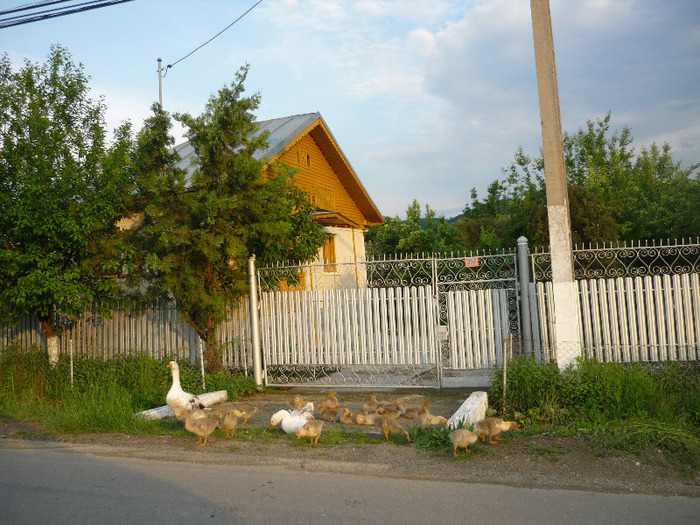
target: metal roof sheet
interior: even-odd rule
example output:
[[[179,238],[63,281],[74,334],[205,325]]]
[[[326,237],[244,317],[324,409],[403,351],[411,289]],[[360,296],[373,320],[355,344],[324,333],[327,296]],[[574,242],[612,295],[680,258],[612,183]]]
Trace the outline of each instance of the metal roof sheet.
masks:
[[[258,160],[269,159],[280,153],[292,140],[298,136],[315,121],[321,117],[320,113],[316,112],[279,118],[258,122],[259,130],[253,134],[253,138],[265,131],[269,131],[268,141],[269,145],[267,149],[263,150],[256,150],[253,156]],[[191,164],[194,149],[188,140],[174,147],[174,149],[179,155],[181,160],[177,163],[177,167],[186,171],[189,179],[194,169]]]
[[[254,157],[258,160],[265,158],[269,159],[280,153],[291,141],[297,137],[314,122],[322,116],[317,112],[274,119],[259,122],[260,128],[256,136],[265,131],[269,131],[269,147],[263,151],[258,150],[254,153]]]
[[[256,122],[259,128],[254,137],[265,131],[269,131],[268,146],[265,150],[256,150],[254,156],[257,160],[272,159],[289,147],[291,142],[298,138],[316,122],[321,122],[310,131],[312,136],[321,146],[325,146],[326,154],[331,155],[329,161],[335,165],[340,171],[338,175],[344,178],[342,182],[353,199],[357,199],[358,204],[369,224],[383,224],[383,218],[372,201],[337,142],[328,128],[319,112],[314,112]],[[189,179],[194,171],[192,160],[195,153],[191,143],[187,141],[174,147],[181,159],[177,164],[178,168],[185,170]]]

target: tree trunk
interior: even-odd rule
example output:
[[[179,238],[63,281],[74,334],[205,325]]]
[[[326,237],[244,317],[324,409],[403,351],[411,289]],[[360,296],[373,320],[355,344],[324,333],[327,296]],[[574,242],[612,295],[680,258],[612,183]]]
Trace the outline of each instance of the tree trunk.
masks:
[[[203,356],[205,365],[208,371],[215,373],[222,370],[223,366],[221,357],[216,350],[216,332],[217,326],[212,322],[213,316],[206,320],[206,326],[202,326],[185,313],[185,321],[193,327],[199,336],[204,348]]]
[[[52,318],[50,317],[40,317],[40,323],[47,341],[47,352],[50,366],[55,366],[59,357],[59,339]]]
[[[216,350],[216,344],[211,342],[210,343],[204,342],[205,346],[204,354],[204,358],[205,364],[208,370],[212,373],[216,373],[223,370],[223,365],[221,357]]]

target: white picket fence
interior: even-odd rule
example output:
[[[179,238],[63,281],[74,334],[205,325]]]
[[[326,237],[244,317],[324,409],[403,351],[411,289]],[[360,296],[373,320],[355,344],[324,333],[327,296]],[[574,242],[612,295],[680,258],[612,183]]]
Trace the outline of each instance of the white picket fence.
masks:
[[[583,350],[589,357],[606,362],[634,362],[641,361],[656,362],[669,360],[680,361],[694,361],[700,359],[700,274],[678,274],[581,280],[577,282],[580,312],[579,323]],[[551,283],[531,283],[535,298],[532,320],[534,346],[537,358],[544,360],[550,359],[549,349],[553,346],[555,335],[553,331],[553,293]]]
[[[260,302],[262,342],[266,365],[408,365],[436,363],[436,318],[431,286],[414,287],[345,289],[262,293]]]
[[[488,369],[502,365],[505,348],[509,337],[509,312],[508,291],[503,289],[453,291],[446,293],[446,302],[449,340],[449,359],[445,365],[454,370]]]
[[[200,358],[200,338],[194,329],[182,319],[180,313],[173,303],[160,303],[147,308],[115,308],[107,318],[87,312],[75,319],[66,327],[59,326],[59,347],[62,354],[72,352],[94,358],[112,359],[116,356],[142,353],[159,360],[169,356],[189,360],[193,363]],[[225,367],[246,371],[252,367],[249,338],[248,300],[240,308],[232,310],[229,316],[218,329],[218,338],[223,351],[222,356]],[[13,325],[0,326],[0,347],[17,341],[24,347],[46,345],[45,337],[37,317],[28,317]]]
[[[259,296],[261,345],[265,367],[354,367],[414,367],[414,372],[423,373],[426,367],[459,371],[500,367],[509,335],[516,335],[516,352],[531,352],[539,361],[551,361],[555,340],[552,284],[546,281],[526,284],[530,318],[521,320],[521,324],[529,323],[532,340],[518,339],[517,314],[514,321],[513,289],[436,290],[434,283],[409,286],[354,287],[342,289],[261,292]],[[607,362],[697,361],[700,357],[700,274],[686,273],[577,280],[580,312],[579,321],[582,350],[590,357]],[[60,332],[60,350],[106,358],[143,351],[159,360],[167,355],[194,361],[200,357],[200,341],[194,329],[182,321],[174,304],[163,304],[140,310],[116,308],[110,318],[85,313]],[[218,332],[226,368],[248,371],[253,369],[248,300],[242,307],[233,310]],[[46,344],[37,319],[28,318],[13,326],[0,326],[0,346],[18,341],[25,346]],[[421,279],[430,272],[422,271]]]

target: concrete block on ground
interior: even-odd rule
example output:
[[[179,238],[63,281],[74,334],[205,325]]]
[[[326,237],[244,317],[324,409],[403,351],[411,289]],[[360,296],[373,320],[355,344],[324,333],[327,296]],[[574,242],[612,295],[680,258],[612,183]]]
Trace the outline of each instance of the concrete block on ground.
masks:
[[[151,409],[145,410],[134,415],[137,417],[151,420],[175,417],[174,412],[167,405]],[[216,404],[226,402],[227,400],[227,390],[219,390],[221,391],[210,392],[197,395],[197,397],[206,407],[210,407]]]
[[[447,427],[456,428],[463,421],[472,425],[484,418],[488,407],[488,400],[487,393],[483,391],[476,391],[471,394],[460,407],[448,420]]]

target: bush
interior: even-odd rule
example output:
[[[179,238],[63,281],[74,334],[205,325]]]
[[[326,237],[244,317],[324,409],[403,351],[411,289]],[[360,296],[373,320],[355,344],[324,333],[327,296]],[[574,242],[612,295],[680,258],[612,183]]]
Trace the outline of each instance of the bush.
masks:
[[[512,413],[519,412],[525,415],[531,420],[539,422],[556,419],[570,403],[571,397],[571,385],[567,384],[564,377],[554,363],[539,364],[531,357],[513,359],[507,366],[506,401],[506,412]],[[490,404],[499,409],[503,409],[503,369],[495,371],[492,380],[492,386],[489,393]]]
[[[531,356],[512,360],[507,366],[506,403],[508,413],[519,412],[532,422],[556,421],[563,422],[573,420],[601,423],[632,418],[651,418],[666,422],[677,422],[697,426],[700,397],[700,383],[697,364],[668,363],[654,366],[644,363],[625,364],[605,363],[581,358],[575,366],[560,371],[554,363],[538,364]],[[499,409],[503,406],[502,369],[494,372],[490,394],[491,404]]]
[[[133,413],[163,405],[171,383],[171,373],[167,366],[168,358],[158,361],[141,354],[129,356],[118,356],[109,360],[93,359],[83,355],[73,356],[73,387],[70,375],[70,358],[63,354],[54,368],[50,366],[45,350],[34,347],[25,349],[16,344],[0,349],[0,410],[11,416],[20,414],[35,420],[43,419],[55,428],[63,430],[122,431],[132,427]],[[230,399],[234,400],[258,390],[253,378],[221,371],[216,374],[205,374],[207,391],[226,390]],[[187,392],[201,393],[201,369],[184,363],[180,365],[181,384]]]
[[[545,424],[559,424],[557,432],[574,430],[578,434],[587,436],[594,448],[601,450],[617,449],[637,453],[647,450],[661,450],[680,463],[696,470],[700,465],[700,433],[698,429],[700,402],[700,368],[697,363],[684,363],[672,362],[661,364],[638,363],[630,364],[603,363],[582,358],[573,366],[561,371],[553,364],[539,364],[531,357],[515,359],[508,364],[506,382],[506,412],[510,414],[521,413],[523,420],[533,428]],[[503,405],[503,370],[496,370],[493,375],[490,396],[491,403],[500,409]]]
[[[41,399],[56,399],[61,397],[66,385],[62,382],[60,371],[52,368],[49,364],[47,353],[37,347],[31,347],[25,350],[17,343],[0,350],[0,399],[22,399],[35,402]]]
[[[253,377],[249,377],[238,374],[232,374],[224,370],[205,376],[207,390],[211,391],[226,390],[230,401],[235,401],[241,396],[251,394],[257,391],[257,386]]]

